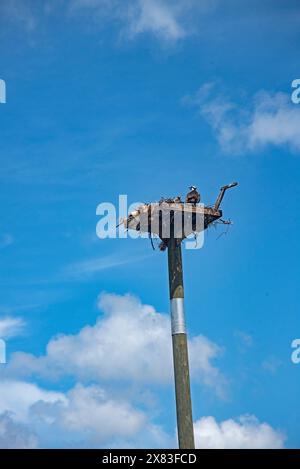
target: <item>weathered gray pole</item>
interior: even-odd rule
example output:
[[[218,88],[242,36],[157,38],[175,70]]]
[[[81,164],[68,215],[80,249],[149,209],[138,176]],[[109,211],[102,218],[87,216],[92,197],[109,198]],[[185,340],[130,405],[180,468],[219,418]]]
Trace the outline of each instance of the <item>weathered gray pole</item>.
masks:
[[[168,256],[169,278],[170,297],[171,309],[171,325],[172,333],[173,355],[175,383],[177,422],[179,446],[180,449],[195,449],[193,426],[190,385],[187,338],[185,325],[184,304],[184,293],[182,267],[181,240],[171,236],[168,243]]]

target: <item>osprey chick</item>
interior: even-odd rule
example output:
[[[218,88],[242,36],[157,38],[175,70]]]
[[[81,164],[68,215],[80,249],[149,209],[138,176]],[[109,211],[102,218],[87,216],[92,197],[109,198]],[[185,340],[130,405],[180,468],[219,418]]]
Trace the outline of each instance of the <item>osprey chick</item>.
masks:
[[[190,203],[194,205],[194,206],[198,203],[200,202],[200,195],[195,186],[192,186],[189,188],[190,190],[186,196],[186,200],[185,201],[186,203]]]

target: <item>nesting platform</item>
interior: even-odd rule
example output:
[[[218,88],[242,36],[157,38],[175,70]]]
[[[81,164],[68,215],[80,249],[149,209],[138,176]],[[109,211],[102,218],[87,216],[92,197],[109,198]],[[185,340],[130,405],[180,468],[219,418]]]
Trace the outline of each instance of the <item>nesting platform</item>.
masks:
[[[202,205],[195,205],[187,203],[163,202],[155,202],[157,203],[144,204],[139,207],[126,218],[123,222],[125,228],[156,235],[165,242],[170,236],[170,230],[172,230],[172,236],[178,239],[184,239],[193,233],[198,233],[204,230],[213,222],[222,217],[222,210],[210,207],[206,207]]]

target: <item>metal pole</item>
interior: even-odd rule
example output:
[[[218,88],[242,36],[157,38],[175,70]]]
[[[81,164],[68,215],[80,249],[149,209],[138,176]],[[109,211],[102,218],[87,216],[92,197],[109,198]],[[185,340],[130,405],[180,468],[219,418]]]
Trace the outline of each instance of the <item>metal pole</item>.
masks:
[[[176,238],[172,235],[168,243],[168,255],[169,281],[171,312],[171,322],[175,384],[176,402],[177,422],[179,446],[180,449],[195,449],[192,412],[188,356],[187,337],[185,325],[184,304],[184,293],[182,267],[181,240]]]

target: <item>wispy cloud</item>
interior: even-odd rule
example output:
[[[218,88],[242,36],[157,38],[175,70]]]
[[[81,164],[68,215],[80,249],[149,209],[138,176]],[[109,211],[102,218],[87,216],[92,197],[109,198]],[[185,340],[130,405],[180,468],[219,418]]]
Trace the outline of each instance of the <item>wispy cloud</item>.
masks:
[[[37,5],[29,0],[7,0],[0,5],[0,19],[22,25],[23,29],[30,32],[36,29],[38,25],[42,23],[46,17],[58,10],[64,14],[74,18],[83,12],[87,13],[89,21],[93,21],[101,27],[110,23],[114,23],[122,38],[132,39],[145,34],[152,36],[163,42],[175,43],[194,32],[194,18],[214,8],[218,0],[207,0],[200,2],[196,0],[60,0],[56,0],[55,6],[49,2]]]
[[[66,280],[76,280],[74,279],[83,280],[89,278],[94,275],[102,271],[125,265],[134,263],[139,262],[149,256],[145,255],[137,256],[133,254],[132,256],[125,257],[121,254],[113,254],[111,255],[103,256],[77,262],[72,263],[63,268],[59,274],[58,273],[59,278]]]
[[[198,16],[214,7],[215,2],[204,1],[200,3],[196,0],[134,0],[130,1],[118,0],[77,0],[71,4],[71,11],[74,13],[82,8],[88,11],[93,10],[101,21],[108,18],[113,20],[119,23],[122,37],[126,36],[132,39],[143,34],[149,34],[164,42],[175,43],[180,40],[191,34],[194,29],[192,26],[195,15]]]
[[[0,338],[6,339],[9,338],[16,336],[23,332],[25,325],[25,321],[21,318],[7,316],[3,318],[0,318]]]
[[[186,30],[180,20],[180,16],[182,12],[179,2],[164,2],[157,0],[139,0],[134,8],[129,9],[130,13],[128,17],[130,35],[135,36],[142,33],[150,33],[164,40],[171,41],[176,41],[183,38],[186,34]]]
[[[199,114],[209,123],[220,146],[224,152],[238,154],[249,152],[255,152],[269,146],[285,146],[292,151],[298,151],[300,147],[300,135],[299,131],[300,121],[300,107],[292,103],[289,95],[281,92],[275,92],[260,91],[248,99],[244,99],[243,104],[239,104],[218,93],[219,86],[213,83],[208,83],[199,88],[195,95],[184,97],[183,103],[195,106]]]

